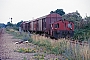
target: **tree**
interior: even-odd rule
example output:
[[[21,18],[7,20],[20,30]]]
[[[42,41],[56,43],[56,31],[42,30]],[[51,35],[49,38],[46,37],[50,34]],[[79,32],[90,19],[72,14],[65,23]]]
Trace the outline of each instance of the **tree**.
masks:
[[[9,22],[7,22],[7,26],[13,26],[13,24]]]
[[[69,13],[62,16],[63,19],[66,19],[74,22],[77,21],[81,21],[82,20],[82,16],[81,18],[80,13],[79,14],[77,10],[76,12]]]
[[[65,20],[73,21],[75,25],[75,28],[81,28],[82,26],[81,22],[82,23],[83,23],[82,18],[79,12],[76,10],[76,12],[69,13],[62,16],[62,19],[67,19]]]
[[[87,21],[87,23],[90,23],[90,16],[87,16],[83,19]]]
[[[66,13],[62,10],[64,9],[58,9],[54,11],[49,12],[52,13],[56,13],[62,16],[63,15]]]
[[[24,21],[21,21],[17,23],[16,26],[19,27],[20,27],[20,24]]]
[[[6,27],[5,26],[5,24],[4,23],[0,23],[0,28]]]

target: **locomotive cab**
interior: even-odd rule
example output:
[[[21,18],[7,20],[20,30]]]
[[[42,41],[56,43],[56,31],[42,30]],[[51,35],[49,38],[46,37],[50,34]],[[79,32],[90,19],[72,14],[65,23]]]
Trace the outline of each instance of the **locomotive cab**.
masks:
[[[73,22],[71,22],[66,20],[62,21],[64,20],[59,20],[61,21],[58,21],[52,24],[52,36],[54,36],[56,38],[63,38],[70,37],[68,38],[73,37],[74,33],[74,26]]]

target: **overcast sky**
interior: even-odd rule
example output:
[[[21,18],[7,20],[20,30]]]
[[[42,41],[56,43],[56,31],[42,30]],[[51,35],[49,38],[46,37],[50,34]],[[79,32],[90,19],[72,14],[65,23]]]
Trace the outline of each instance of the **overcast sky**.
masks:
[[[85,17],[87,13],[87,16],[90,16],[90,0],[0,0],[0,23],[5,23],[5,24],[10,21],[9,17],[10,19],[12,16],[13,20],[12,18],[13,21],[11,22],[16,23],[22,20],[25,21],[31,20],[31,19],[40,17],[46,15],[50,13],[50,11],[53,11],[57,9],[62,9],[66,12],[65,13],[75,12],[77,9],[78,11],[81,15],[83,17]]]

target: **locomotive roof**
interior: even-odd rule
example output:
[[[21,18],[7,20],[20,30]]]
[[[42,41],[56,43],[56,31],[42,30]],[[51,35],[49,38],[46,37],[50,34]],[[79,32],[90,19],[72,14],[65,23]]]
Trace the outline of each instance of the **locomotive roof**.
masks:
[[[74,23],[73,21],[65,20],[61,20],[51,23],[52,24],[56,23],[60,21],[66,21]]]

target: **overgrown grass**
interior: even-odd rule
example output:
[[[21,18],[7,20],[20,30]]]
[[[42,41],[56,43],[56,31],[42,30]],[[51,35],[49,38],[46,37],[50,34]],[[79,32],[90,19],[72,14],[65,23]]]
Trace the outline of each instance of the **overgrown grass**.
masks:
[[[13,38],[16,39],[21,39],[27,41],[25,40],[30,40],[30,39],[29,35],[25,32],[21,32],[21,34],[19,31],[12,29],[8,29],[7,27],[6,32],[14,36]]]
[[[42,51],[46,53],[58,55],[62,55],[65,56],[66,59],[71,60],[90,60],[90,40],[88,40],[88,44],[83,42],[82,42],[81,46],[79,42],[75,41],[67,40],[65,39],[53,40],[49,38],[43,37],[45,36],[35,35],[36,34],[31,35],[31,37],[28,36],[26,32],[25,34],[24,31],[21,36],[24,38],[25,38],[26,35],[27,39],[24,39],[30,41],[29,42],[34,44],[35,45],[39,46],[41,51],[42,48]],[[15,32],[9,32],[13,34],[13,35],[17,36],[15,35],[19,36],[18,32],[16,35],[13,33]],[[23,49],[22,49],[18,51],[21,51],[19,52],[25,52],[25,50],[23,51]],[[79,33],[81,33],[80,31]],[[84,36],[83,34],[82,36]],[[80,35],[79,36],[80,38]],[[71,43],[72,42],[74,43]]]
[[[90,46],[89,48],[90,44],[83,43],[85,42],[80,43],[76,41],[73,41],[64,39],[54,40],[47,38],[43,37],[45,36],[34,35],[31,37],[33,40],[33,42],[32,43],[37,45],[41,47],[43,47],[44,51],[46,50],[46,52],[51,53],[56,55],[60,55],[58,54],[65,56],[65,58],[69,59],[70,60],[76,60],[74,59],[79,60],[87,60],[88,59],[89,60],[90,58],[90,54],[86,53],[89,52],[90,52]],[[39,37],[38,38],[38,36],[39,36]]]
[[[41,37],[37,38],[39,36],[31,36],[33,37],[31,38],[36,40],[30,40],[30,43],[32,41],[33,44],[37,45],[43,49],[44,49],[44,52],[52,53],[53,54],[57,54],[55,55],[61,54],[65,52],[64,50],[66,49],[66,42],[64,40],[61,42],[56,42],[48,39],[43,36],[40,36]],[[45,50],[46,50],[47,51],[45,51]]]

